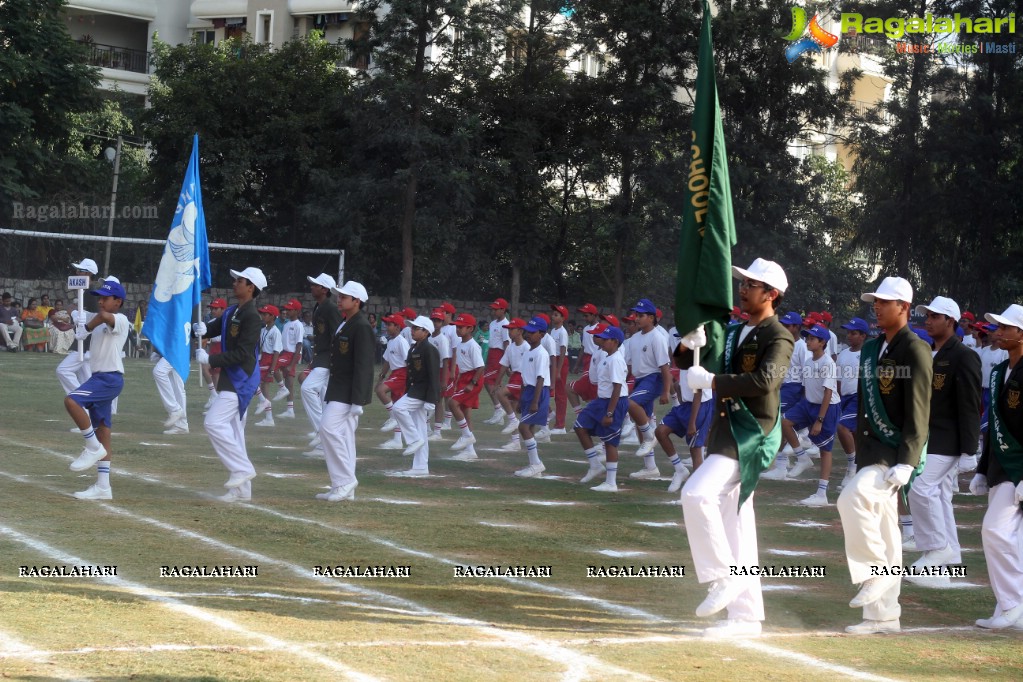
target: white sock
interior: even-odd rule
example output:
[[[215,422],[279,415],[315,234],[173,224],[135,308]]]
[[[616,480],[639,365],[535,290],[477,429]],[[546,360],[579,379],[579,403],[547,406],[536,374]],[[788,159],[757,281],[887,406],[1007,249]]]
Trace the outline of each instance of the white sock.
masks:
[[[388,412],[391,412],[393,407],[393,402],[388,402],[384,404],[384,406]]]
[[[617,466],[617,462],[608,462],[606,465],[606,482],[610,484],[616,485]]]
[[[644,456],[644,468],[650,470],[656,469],[655,457],[653,453]]]
[[[825,480],[819,480],[818,487],[817,491],[818,495],[826,495],[829,485],[829,481]]]
[[[467,419],[464,419],[458,422],[458,427],[461,431],[463,436],[468,436],[472,434],[469,428]]]
[[[585,450],[584,453],[586,455],[590,469],[594,469],[598,468],[600,464],[598,459],[599,451],[599,447],[594,446],[589,449]]]
[[[90,427],[82,433],[86,446],[91,450],[97,450],[101,445],[96,436],[94,428]]]
[[[530,465],[537,465],[541,464],[538,454],[538,447],[535,438],[530,438],[524,441]]]
[[[669,460],[676,472],[680,472],[684,470],[684,465],[682,465],[680,455],[676,454]]]
[[[97,465],[97,483],[100,487],[109,488],[110,486],[109,478],[110,472],[110,460],[100,461]]]

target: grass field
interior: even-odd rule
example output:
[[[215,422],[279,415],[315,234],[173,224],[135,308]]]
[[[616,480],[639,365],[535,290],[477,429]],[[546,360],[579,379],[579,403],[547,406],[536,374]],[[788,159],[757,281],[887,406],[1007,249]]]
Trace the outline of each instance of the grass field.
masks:
[[[846,605],[856,591],[849,583],[836,508],[808,509],[791,504],[812,492],[813,482],[762,482],[756,495],[761,564],[826,566],[826,578],[765,578],[766,634],[753,642],[712,642],[701,639],[694,609],[706,593],[695,577],[676,495],[666,493],[667,482],[627,480],[642,460],[623,455],[619,494],[599,494],[578,483],[585,459],[573,435],[539,447],[549,476],[525,481],[510,474],[525,464],[525,455],[487,451],[507,441],[494,426],[477,425],[479,463],[446,462],[451,442],[433,443],[430,479],[405,479],[387,475],[410,466],[400,452],[375,449],[387,436],[376,430],[386,416],[379,404],[367,409],[360,428],[357,501],[332,504],[312,499],[329,484],[323,462],[302,457],[310,427],[299,404],[297,421],[278,420],[276,429],[247,428],[249,452],[258,472],[251,503],[230,505],[216,501],[226,476],[202,428],[201,408],[208,392],[190,382],[190,436],[162,436],[162,412],[146,360],[127,360],[126,385],[114,427],[111,502],[78,501],[69,495],[93,483],[95,473],[74,474],[67,465],[82,447],[61,404],[63,396],[53,372],[59,356],[0,354],[0,674],[4,679],[175,680],[650,680],[707,679],[1018,680],[1023,678],[1023,632],[982,632],[971,625],[994,609],[979,538],[984,499],[956,495],[967,574],[957,589],[939,591],[903,585],[903,635],[860,638],[840,634],[861,615]],[[686,565],[682,578],[586,578],[587,566]],[[456,577],[457,568],[468,565],[551,566],[550,578]],[[161,566],[258,566],[257,577],[161,578]],[[19,577],[19,566],[113,565],[116,577]],[[408,566],[409,577],[340,578],[315,574],[315,566]]]

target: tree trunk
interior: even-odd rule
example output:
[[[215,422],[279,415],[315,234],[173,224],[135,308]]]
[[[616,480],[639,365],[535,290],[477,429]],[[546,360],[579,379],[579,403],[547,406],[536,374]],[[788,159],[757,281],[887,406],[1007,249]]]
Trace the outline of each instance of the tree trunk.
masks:
[[[520,288],[521,269],[518,263],[514,262],[512,266],[512,274],[510,298],[509,304],[511,313],[519,314]]]
[[[402,273],[400,289],[400,298],[403,305],[410,305],[412,297],[412,282],[414,265],[413,232],[416,214],[416,202],[421,155],[418,146],[418,141],[425,91],[425,55],[429,30],[428,12],[430,8],[428,2],[424,2],[417,26],[417,47],[414,67],[412,76],[414,84],[410,124],[412,143],[408,158],[408,176],[403,194],[403,210],[400,228],[402,239]]]

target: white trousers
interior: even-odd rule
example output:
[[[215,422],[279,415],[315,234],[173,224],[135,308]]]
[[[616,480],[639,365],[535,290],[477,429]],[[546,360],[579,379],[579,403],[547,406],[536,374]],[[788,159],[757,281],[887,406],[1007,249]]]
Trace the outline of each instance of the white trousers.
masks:
[[[175,412],[186,413],[186,399],[184,382],[174,369],[170,362],[161,357],[153,369],[153,375],[161,402],[169,415]],[[175,426],[187,427],[187,414]]]
[[[69,353],[58,366],[56,370],[57,377],[65,393],[69,394],[93,375],[90,367],[88,353],[84,360],[79,360],[79,356],[75,346],[73,346]]]
[[[917,547],[920,551],[940,550],[949,544],[955,552],[956,557],[952,563],[961,563],[962,557],[952,505],[953,493],[951,471],[958,475],[959,457],[928,453],[923,472],[915,478],[908,496],[910,510],[913,517],[914,535]]]
[[[424,401],[404,395],[393,406],[391,414],[398,424],[407,443],[412,443],[418,440],[423,443],[414,454],[412,469],[428,469],[429,454],[428,439],[430,432],[428,425],[429,414]]]
[[[1019,505],[1015,503],[1014,486],[1009,480],[990,489],[988,496],[988,508],[982,522],[982,544],[988,568],[989,579],[999,608],[1004,612],[1023,603],[1023,513]]]
[[[230,474],[247,474],[256,473],[247,453],[244,429],[245,423],[239,413],[239,405],[237,393],[230,391],[222,391],[217,393],[212,405],[205,417],[204,425],[214,450]],[[251,494],[251,483],[247,483],[238,489],[245,494]]]
[[[301,385],[302,402],[314,431],[319,432],[324,408],[324,403],[329,377],[329,369],[324,367],[312,369]]]
[[[356,459],[355,434],[360,417],[352,412],[352,405],[335,401],[324,404],[319,432],[332,488],[345,486],[355,481]]]
[[[739,510],[740,474],[738,461],[719,454],[710,454],[686,482],[681,495],[686,530],[698,581],[704,583],[728,577],[733,566],[739,569],[759,566],[755,516],[751,495]],[[765,619],[760,577],[756,576],[744,576],[737,579],[749,582],[746,588],[727,608],[728,619],[761,621]]]
[[[850,483],[843,488],[837,503],[844,531],[845,547],[852,583],[859,584],[872,577],[870,567],[902,567],[902,538],[898,520],[897,489],[883,479],[889,466],[878,464],[859,469]],[[876,601],[863,607],[864,620],[892,620],[901,617],[901,608],[898,602],[902,580],[892,580],[890,588]]]
[[[21,324],[17,322],[12,322],[8,323],[0,323],[0,336],[7,347],[18,347],[23,333],[23,328]]]

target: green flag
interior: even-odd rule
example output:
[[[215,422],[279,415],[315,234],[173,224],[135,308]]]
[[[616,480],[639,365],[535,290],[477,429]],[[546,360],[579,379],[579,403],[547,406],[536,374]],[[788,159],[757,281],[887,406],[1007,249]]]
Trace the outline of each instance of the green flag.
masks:
[[[692,123],[692,152],[680,238],[676,286],[675,324],[679,334],[685,335],[704,323],[708,339],[707,345],[701,350],[700,364],[713,373],[721,373],[725,338],[724,330],[732,305],[731,249],[736,240],[726,153],[718,99],[711,33],[710,5],[704,0],[696,90]]]

